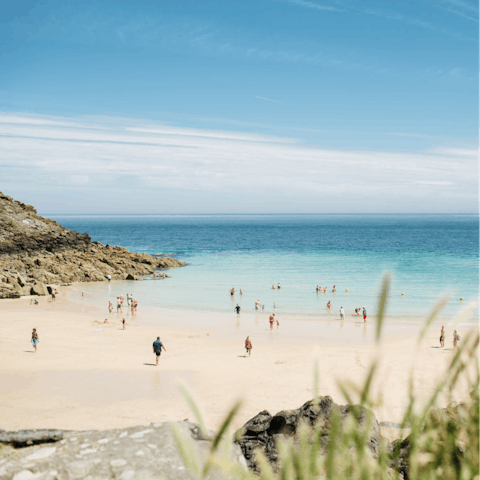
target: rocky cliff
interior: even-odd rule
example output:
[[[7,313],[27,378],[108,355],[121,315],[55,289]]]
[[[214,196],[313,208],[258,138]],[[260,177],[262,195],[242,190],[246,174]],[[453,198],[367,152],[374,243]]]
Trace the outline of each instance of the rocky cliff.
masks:
[[[121,247],[114,247],[93,241],[87,233],[81,234],[64,228],[55,221],[39,216],[33,206],[16,201],[0,192],[0,298],[14,298],[24,295],[44,295],[48,293],[47,285],[73,282],[104,281],[110,274],[112,279],[139,279],[141,275],[152,274],[155,270],[187,265],[186,263],[169,257],[156,257],[146,254],[131,252]]]

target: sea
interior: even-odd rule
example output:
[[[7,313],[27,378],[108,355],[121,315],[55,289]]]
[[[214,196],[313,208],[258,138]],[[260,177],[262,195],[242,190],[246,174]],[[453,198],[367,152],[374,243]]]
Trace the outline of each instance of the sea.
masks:
[[[131,282],[130,291],[140,304],[156,309],[232,313],[237,302],[244,312],[253,312],[255,301],[259,300],[267,311],[274,311],[291,316],[325,316],[343,307],[347,315],[354,313],[354,309],[365,306],[369,314],[376,314],[381,280],[385,272],[390,272],[392,280],[386,315],[415,321],[428,315],[440,297],[447,295],[449,300],[439,317],[451,318],[479,299],[479,221],[477,215],[360,214],[260,215],[47,215],[66,228],[90,235],[93,240],[106,244],[121,246],[133,251],[172,256],[188,263],[188,267],[169,269],[167,273],[171,278],[154,280],[152,275],[139,282]],[[467,315],[466,322],[478,322],[478,305]],[[327,293],[317,293],[316,285],[327,288]],[[100,288],[97,301],[105,293]],[[274,290],[271,286],[280,284],[282,288]],[[230,288],[235,288],[235,296],[230,295]],[[325,306],[331,301],[331,311]],[[331,292],[335,284],[337,293]]]

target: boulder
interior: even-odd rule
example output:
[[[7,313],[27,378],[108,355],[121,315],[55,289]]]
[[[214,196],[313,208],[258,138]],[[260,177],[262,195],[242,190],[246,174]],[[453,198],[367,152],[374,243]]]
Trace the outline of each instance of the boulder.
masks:
[[[30,290],[30,294],[33,295],[37,295],[41,296],[48,295],[48,291],[46,287],[43,283],[37,282],[36,282],[31,286]]]
[[[369,434],[369,442],[368,447],[375,457],[378,453],[382,439],[379,426],[372,412],[360,406],[340,405],[335,404],[329,396],[319,397],[319,402],[316,406],[313,400],[307,402],[301,407],[295,410],[288,410],[282,411],[273,416],[267,411],[262,411],[243,426],[236,434],[237,441],[247,461],[248,467],[257,472],[259,472],[255,457],[255,449],[261,449],[270,462],[275,471],[278,466],[278,457],[276,445],[276,441],[282,438],[293,437],[294,441],[298,441],[297,432],[301,423],[312,429],[315,427],[320,428],[322,438],[321,447],[325,448],[328,438],[331,416],[334,411],[338,412],[342,424],[352,415],[356,417],[360,425],[364,424],[369,413],[374,417]]]

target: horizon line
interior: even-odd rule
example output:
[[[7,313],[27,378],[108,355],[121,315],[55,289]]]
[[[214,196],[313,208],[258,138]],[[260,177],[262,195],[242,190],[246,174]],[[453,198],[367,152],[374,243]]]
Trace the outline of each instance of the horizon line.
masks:
[[[244,215],[255,216],[263,216],[268,215],[275,216],[298,215],[478,215],[480,212],[456,212],[452,213],[446,212],[371,212],[363,213],[353,212],[305,213],[134,213],[136,212],[130,213],[37,213],[39,215],[44,216],[48,215],[81,216],[132,216],[132,215],[139,216],[208,216],[212,215],[221,216],[240,216]]]

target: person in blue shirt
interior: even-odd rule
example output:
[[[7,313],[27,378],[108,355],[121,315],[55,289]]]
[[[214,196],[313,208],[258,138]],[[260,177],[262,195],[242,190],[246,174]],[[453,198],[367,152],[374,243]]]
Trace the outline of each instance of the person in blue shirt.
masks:
[[[156,355],[156,366],[158,366],[159,356],[160,358],[162,347],[165,352],[166,352],[166,350],[163,344],[160,340],[160,337],[157,337],[156,341],[153,342],[153,351]]]
[[[364,323],[368,322],[367,321],[367,312],[365,307],[363,307],[363,315]]]

